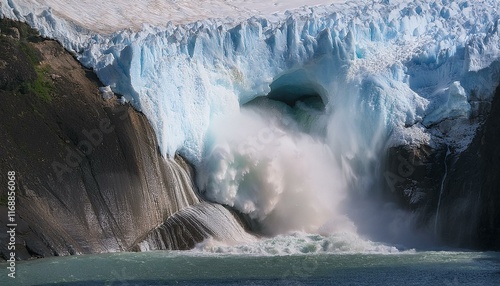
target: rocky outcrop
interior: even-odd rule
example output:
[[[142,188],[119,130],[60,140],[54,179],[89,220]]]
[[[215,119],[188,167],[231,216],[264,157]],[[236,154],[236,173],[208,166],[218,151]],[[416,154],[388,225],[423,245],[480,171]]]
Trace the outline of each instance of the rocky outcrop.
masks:
[[[414,146],[400,146],[389,149],[385,166],[384,185],[386,199],[398,202],[400,206],[417,214],[419,219],[419,227],[425,228],[439,239],[444,245],[458,247],[488,250],[500,250],[500,143],[500,86],[496,91],[491,107],[483,109],[483,113],[478,115],[483,122],[471,143],[465,151],[458,153],[448,150],[446,145],[435,148],[426,145]]]
[[[442,195],[441,206],[442,211],[439,215],[439,230],[440,235],[448,245],[471,247],[486,250],[500,250],[500,124],[500,86],[496,91],[488,118],[479,130],[468,149],[452,162]]]
[[[2,34],[0,38],[0,129],[0,171],[3,186],[7,186],[7,171],[15,171],[17,187],[16,200],[16,216],[17,228],[16,253],[19,259],[80,253],[92,253],[124,250],[130,248],[136,240],[165,221],[170,215],[183,208],[199,202],[192,183],[193,171],[181,157],[163,159],[159,153],[155,135],[145,116],[135,111],[127,104],[121,106],[116,98],[104,102],[97,89],[102,85],[91,71],[85,69],[56,42],[39,38],[26,25],[2,19],[0,23]],[[1,187],[0,192],[0,240],[6,241],[7,188]],[[1,244],[0,250],[5,259],[7,253],[6,244]],[[19,38],[15,38],[14,28],[19,32]]]
[[[255,238],[253,235],[248,234],[244,228],[244,224],[237,215],[222,205],[208,202],[202,202],[200,203],[183,209],[171,216],[162,224],[143,237],[139,239],[137,244],[132,249],[136,251],[155,250],[174,250],[178,249],[185,250],[194,248],[196,243],[200,243],[207,238],[210,237],[225,243],[239,243],[251,241]]]
[[[436,191],[443,175],[445,150],[441,149],[433,149],[430,145],[408,146],[407,145],[390,148],[387,155],[383,180],[386,199],[396,201],[400,207],[414,211],[425,209],[425,212],[430,212],[435,210],[435,204],[430,202],[438,201],[438,191]]]

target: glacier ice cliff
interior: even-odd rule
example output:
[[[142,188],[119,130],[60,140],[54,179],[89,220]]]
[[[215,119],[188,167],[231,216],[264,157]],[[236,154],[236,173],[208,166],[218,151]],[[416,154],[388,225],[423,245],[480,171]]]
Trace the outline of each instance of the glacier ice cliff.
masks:
[[[271,20],[255,17],[236,23],[219,20],[205,20],[183,25],[168,24],[162,27],[144,25],[141,31],[118,31],[112,34],[97,34],[83,28],[49,9],[41,11],[22,1],[9,1],[2,6],[2,15],[28,22],[45,36],[57,39],[69,50],[75,52],[82,63],[94,69],[102,81],[116,92],[122,94],[149,118],[157,135],[162,153],[172,157],[177,151],[197,165],[202,159],[210,122],[218,117],[237,111],[241,105],[258,96],[269,94],[272,82],[297,70],[303,70],[310,85],[315,87],[327,105],[328,113],[343,107],[336,104],[343,97],[352,97],[368,105],[366,120],[380,120],[396,142],[404,142],[419,133],[422,141],[429,139],[418,130],[451,118],[470,117],[478,107],[476,103],[491,99],[498,77],[498,60],[499,47],[497,1],[422,1],[373,1],[326,5],[275,15]],[[285,86],[294,82],[281,82]]]

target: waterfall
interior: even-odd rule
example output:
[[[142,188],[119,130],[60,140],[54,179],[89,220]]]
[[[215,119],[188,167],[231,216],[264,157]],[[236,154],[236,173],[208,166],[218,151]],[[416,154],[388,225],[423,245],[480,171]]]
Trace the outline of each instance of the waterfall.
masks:
[[[439,217],[439,213],[441,201],[442,196],[444,188],[444,183],[445,183],[448,171],[448,167],[447,162],[448,157],[451,153],[449,146],[447,146],[447,150],[444,161],[445,169],[445,171],[441,182],[440,189],[439,197],[438,202],[436,213],[434,230],[435,234],[437,234],[437,230]]]
[[[197,195],[193,182],[192,175],[186,170],[189,168],[188,164],[181,159],[174,160],[174,159],[167,158],[166,160],[170,163],[165,165],[167,167],[165,171],[168,177],[171,181],[176,183],[169,185],[169,189],[168,193],[171,198],[168,198],[168,204],[173,213],[191,205],[199,203],[200,201]]]

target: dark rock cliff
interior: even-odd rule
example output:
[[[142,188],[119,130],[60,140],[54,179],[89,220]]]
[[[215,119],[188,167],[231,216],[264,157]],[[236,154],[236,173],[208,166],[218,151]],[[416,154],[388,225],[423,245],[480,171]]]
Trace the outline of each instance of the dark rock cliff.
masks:
[[[448,245],[477,248],[487,250],[500,250],[500,87],[498,87],[492,103],[490,112],[485,122],[479,130],[468,149],[452,162],[444,187],[441,204],[441,211],[439,215],[439,232],[441,236]]]
[[[3,19],[0,23],[0,96],[0,163],[1,185],[7,187],[7,171],[15,171],[17,187],[16,200],[16,218],[17,228],[16,253],[19,259],[59,255],[116,251],[129,249],[136,239],[162,223],[173,213],[199,201],[193,189],[191,169],[181,157],[164,160],[158,151],[154,133],[146,118],[128,105],[119,105],[116,98],[104,102],[97,88],[102,85],[91,71],[85,69],[56,42],[42,39],[25,25]],[[6,241],[7,199],[7,188],[3,186],[0,191],[0,241]],[[7,257],[6,244],[1,244],[0,248],[3,258]]]
[[[418,227],[424,228],[447,246],[487,250],[500,250],[500,143],[500,87],[498,87],[491,104],[491,109],[485,111],[480,118],[483,122],[471,143],[466,150],[461,153],[454,153],[444,145],[434,149],[427,145],[415,146],[400,146],[389,149],[385,167],[385,194],[388,199],[398,202],[401,207],[417,214],[418,220]]]

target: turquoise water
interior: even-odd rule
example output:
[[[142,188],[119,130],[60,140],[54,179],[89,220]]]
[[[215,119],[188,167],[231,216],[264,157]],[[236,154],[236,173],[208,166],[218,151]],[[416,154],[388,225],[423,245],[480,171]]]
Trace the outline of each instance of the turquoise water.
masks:
[[[8,278],[5,264],[2,264],[0,284],[5,285],[192,285],[500,285],[500,253],[486,252],[418,252],[398,254],[320,254],[277,256],[261,256],[230,254],[207,254],[191,252],[166,251],[139,253],[122,253],[49,258],[17,263],[17,279]]]

